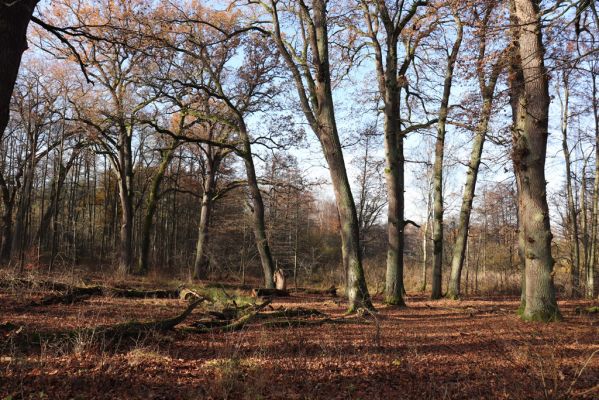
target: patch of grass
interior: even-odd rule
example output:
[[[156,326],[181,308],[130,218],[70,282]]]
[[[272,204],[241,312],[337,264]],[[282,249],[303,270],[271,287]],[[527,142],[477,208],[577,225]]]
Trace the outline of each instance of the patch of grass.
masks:
[[[161,363],[171,361],[170,357],[169,357],[149,348],[135,348],[127,353],[125,357],[127,361],[130,366],[136,366],[151,363]]]

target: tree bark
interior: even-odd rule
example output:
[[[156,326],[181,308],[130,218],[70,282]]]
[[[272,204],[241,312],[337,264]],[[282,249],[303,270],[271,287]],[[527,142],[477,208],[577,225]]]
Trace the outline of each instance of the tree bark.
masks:
[[[121,127],[127,132],[121,132],[121,139],[124,143],[119,146],[119,163],[121,167],[118,171],[119,175],[119,196],[121,216],[120,217],[120,255],[118,265],[119,272],[125,274],[132,272],[133,264],[133,220],[134,216],[133,201],[133,164],[131,148],[131,128]]]
[[[263,271],[265,288],[271,289],[275,287],[274,280],[274,272],[275,268],[266,232],[265,221],[265,212],[263,199],[259,187],[253,160],[249,135],[244,120],[239,120],[240,125],[239,129],[240,137],[243,143],[243,159],[246,171],[248,186],[252,208],[252,212],[256,244],[260,257]]]
[[[513,131],[513,149],[512,154],[519,191],[518,198],[520,217],[519,226],[523,239],[525,266],[525,306],[521,317],[527,320],[535,320],[550,321],[560,319],[553,282],[553,267],[554,261],[551,254],[551,242],[552,238],[546,194],[546,183],[544,170],[548,132],[548,114],[550,101],[547,74],[544,64],[544,50],[542,40],[539,5],[534,0],[514,0],[513,10],[517,24],[519,51],[523,81],[522,93],[519,100],[516,126]]]
[[[209,237],[208,232],[209,226],[216,180],[216,174],[220,160],[218,158],[211,160],[207,160],[207,168],[206,175],[204,181],[201,208],[200,211],[200,219],[198,229],[198,239],[196,245],[196,253],[194,263],[194,270],[193,279],[200,279],[205,276],[208,259],[206,256],[206,249]]]
[[[149,256],[152,230],[154,220],[154,216],[158,205],[160,188],[168,166],[173,157],[177,145],[176,142],[173,146],[163,151],[162,158],[158,168],[152,180],[151,186],[146,205],[147,207],[146,213],[144,217],[141,235],[140,255],[136,272],[139,275],[146,275],[149,269],[149,264],[148,260]]]
[[[476,188],[477,178],[484,144],[491,112],[492,104],[492,99],[485,99],[483,105],[480,120],[472,147],[464,189],[459,221],[458,230],[452,256],[451,269],[451,273],[447,296],[451,299],[455,299],[459,298],[461,292],[460,287],[461,276],[467,244],[471,212]]]
[[[449,108],[449,102],[452,85],[454,68],[461,45],[463,33],[463,26],[458,17],[455,17],[456,21],[457,33],[451,52],[448,57],[446,71],[443,88],[443,93],[439,113],[439,117],[435,147],[435,158],[433,170],[433,266],[431,299],[440,299],[442,296],[442,275],[443,253],[443,216],[444,212],[443,195],[443,174],[444,148],[446,129],[446,124]]]
[[[4,132],[8,124],[10,111],[10,103],[20,64],[22,55],[27,48],[27,41],[26,36],[29,23],[38,0],[20,0],[22,1],[4,2],[0,2],[0,50],[0,138],[3,137]]]
[[[312,4],[312,14],[305,4],[300,4],[303,23],[307,24],[306,29],[309,33],[305,45],[311,49],[311,63],[313,68],[300,66],[295,61],[295,49],[288,50],[288,43],[284,40],[279,21],[276,1],[271,0],[269,10],[273,18],[274,31],[272,35],[285,63],[291,71],[298,93],[302,109],[313,131],[320,141],[331,176],[341,226],[340,231],[343,263],[346,273],[346,286],[350,313],[360,308],[373,308],[366,284],[362,263],[362,257],[359,239],[359,227],[356,209],[348,179],[335,119],[330,71],[328,48],[327,9],[325,0],[315,0]],[[302,78],[302,74],[307,79],[305,84]],[[290,51],[294,52],[293,57]]]
[[[319,129],[317,134],[324,152],[325,158],[329,167],[339,215],[341,228],[342,255],[347,273],[347,291],[350,313],[360,308],[373,308],[366,284],[362,263],[362,255],[360,250],[358,220],[354,201],[348,179],[341,145],[339,139],[334,111],[328,49],[328,38],[326,0],[316,0],[313,4],[316,52],[319,62],[316,69],[315,95],[318,106],[317,113],[317,125]]]
[[[502,69],[503,59],[501,55],[494,65],[488,80],[485,74],[484,64],[489,61],[486,60],[487,34],[486,30],[493,9],[490,5],[483,17],[478,60],[478,77],[481,96],[483,101],[469,162],[464,189],[457,234],[452,256],[450,281],[448,288],[448,297],[452,299],[458,299],[461,293],[460,286],[461,276],[465,254],[468,243],[468,236],[472,206],[475,195],[477,179],[484,145],[492,110],[496,84]]]
[[[599,93],[597,85],[597,77],[594,73],[592,77],[592,102],[595,130],[595,174],[593,187],[591,233],[590,237],[591,243],[590,259],[586,273],[586,298],[595,298],[596,288],[597,263],[599,262],[598,246],[599,214]]]
[[[3,207],[2,220],[2,243],[0,251],[0,263],[5,264],[10,262],[11,256],[13,232],[13,220],[14,196],[12,196],[5,181],[3,176],[0,173],[0,185],[2,196]]]
[[[562,149],[564,154],[566,175],[566,184],[567,206],[566,216],[567,229],[569,234],[571,259],[570,278],[568,291],[570,297],[575,296],[578,292],[579,284],[580,250],[578,238],[579,231],[578,226],[578,220],[574,198],[572,182],[571,161],[571,154],[568,142],[569,104],[569,81],[567,72],[563,72],[562,81],[564,85],[564,98],[560,98],[562,109],[561,131],[562,135]]]

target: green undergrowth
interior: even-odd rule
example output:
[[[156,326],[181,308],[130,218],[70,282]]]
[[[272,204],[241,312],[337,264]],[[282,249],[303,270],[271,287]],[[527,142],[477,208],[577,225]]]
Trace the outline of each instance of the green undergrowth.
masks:
[[[255,299],[243,291],[239,290],[225,289],[220,287],[197,285],[187,285],[186,287],[211,300],[211,302],[223,304],[234,303],[239,307],[255,303]]]

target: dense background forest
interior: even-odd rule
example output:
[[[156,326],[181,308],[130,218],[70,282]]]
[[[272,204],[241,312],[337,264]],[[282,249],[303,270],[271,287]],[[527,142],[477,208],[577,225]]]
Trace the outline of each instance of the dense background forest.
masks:
[[[371,0],[167,1],[0,0],[0,259],[5,279],[30,286],[32,277],[66,277],[127,287],[128,282],[177,282],[189,288],[219,282],[241,290],[255,287],[254,295],[288,295],[291,289],[346,296],[345,310],[364,316],[383,306],[405,306],[414,295],[453,303],[475,297],[511,296],[523,320],[561,321],[567,313],[558,306],[558,299],[597,299],[599,262],[599,15],[595,1],[403,1]],[[64,288],[69,301],[106,292],[89,286]],[[577,308],[598,311],[588,302]]]

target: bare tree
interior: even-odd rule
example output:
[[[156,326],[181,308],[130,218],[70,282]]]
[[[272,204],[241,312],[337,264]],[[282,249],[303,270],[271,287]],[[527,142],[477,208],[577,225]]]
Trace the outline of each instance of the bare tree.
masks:
[[[310,6],[303,0],[292,1],[288,5],[272,0],[261,4],[271,18],[269,34],[273,39],[280,54],[293,78],[300,101],[302,111],[309,125],[319,140],[330,172],[341,225],[342,256],[347,278],[346,283],[350,313],[360,308],[373,308],[366,284],[362,262],[362,255],[360,250],[358,217],[347,174],[336,122],[332,91],[330,56],[329,29],[330,20],[327,14],[327,0],[314,0]],[[286,40],[281,20],[281,14],[285,12],[285,20],[290,16],[300,35],[295,42]]]
[[[433,262],[432,288],[431,299],[438,299],[442,297],[442,275],[443,253],[443,216],[444,212],[443,193],[443,164],[445,144],[446,127],[449,110],[449,103],[453,79],[454,70],[462,42],[464,28],[457,8],[457,4],[451,4],[456,30],[455,38],[451,50],[447,52],[447,62],[443,86],[443,92],[438,116],[437,135],[435,146],[435,158],[433,168]]]
[[[496,1],[490,1],[481,3],[482,11],[482,16],[476,5],[472,7],[472,17],[476,24],[476,40],[478,40],[478,53],[476,59],[476,71],[482,104],[478,118],[467,171],[459,220],[459,224],[451,264],[451,274],[447,296],[454,299],[458,298],[460,294],[460,282],[468,238],[468,233],[479,168],[481,163],[481,158],[491,116],[495,94],[495,88],[499,77],[504,67],[505,61],[503,56],[504,52],[493,54],[488,48],[488,40],[495,38],[490,32],[493,14],[496,10]],[[490,70],[486,66],[492,62]]]

